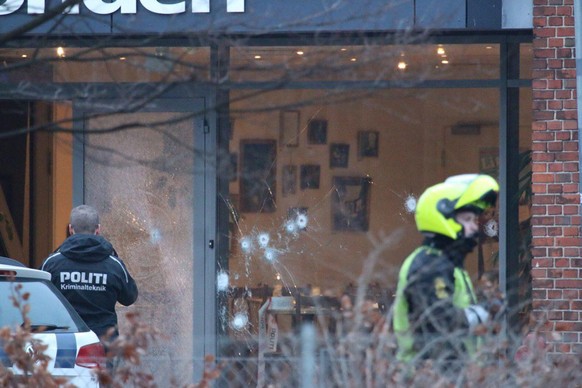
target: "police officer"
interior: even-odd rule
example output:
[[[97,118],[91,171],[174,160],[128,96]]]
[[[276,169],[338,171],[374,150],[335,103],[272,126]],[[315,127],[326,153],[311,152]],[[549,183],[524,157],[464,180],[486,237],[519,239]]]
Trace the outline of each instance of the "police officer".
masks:
[[[75,309],[91,329],[101,338],[107,334],[109,330],[113,328],[113,337],[118,336],[115,306],[118,301],[123,305],[128,306],[134,303],[138,296],[137,286],[122,260],[116,254],[110,242],[100,235],[99,213],[93,207],[86,205],[81,205],[72,209],[70,217],[69,231],[70,235],[56,251],[45,260],[41,269],[51,273],[51,280]]]
[[[441,372],[450,374],[459,372],[463,362],[475,349],[477,339],[469,334],[478,325],[487,321],[489,314],[482,306],[478,305],[471,280],[464,267],[465,256],[476,246],[479,227],[479,215],[485,210],[495,205],[499,188],[498,184],[491,176],[475,174],[452,176],[443,182],[428,188],[419,198],[415,213],[416,228],[426,237],[421,245],[406,258],[400,270],[394,308],[393,325],[398,347],[396,356],[400,361],[413,362],[430,359]]]

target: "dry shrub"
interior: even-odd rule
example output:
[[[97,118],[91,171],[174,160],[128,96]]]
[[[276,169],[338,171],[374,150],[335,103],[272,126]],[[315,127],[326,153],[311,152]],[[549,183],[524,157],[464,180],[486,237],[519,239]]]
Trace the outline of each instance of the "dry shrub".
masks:
[[[442,369],[450,361],[438,358],[438,353],[431,359],[419,361],[413,365],[399,362],[395,357],[396,341],[389,325],[389,314],[370,327],[369,314],[365,309],[360,317],[355,307],[352,316],[345,314],[335,336],[327,335],[324,327],[318,327],[318,346],[311,357],[315,361],[313,386],[360,388],[393,387],[540,387],[582,387],[582,363],[579,354],[563,354],[555,359],[549,352],[552,348],[546,343],[560,340],[556,334],[539,332],[535,329],[519,338],[513,338],[499,327],[499,323],[492,323],[479,329],[479,339],[482,344],[474,357],[465,356],[451,369]],[[286,358],[293,361],[293,374],[283,373],[281,368],[270,374],[266,383],[278,387],[295,387],[301,379],[302,345],[296,332],[279,341],[284,344],[280,350]],[[350,317],[348,322],[344,319],[346,315]]]
[[[146,354],[148,348],[153,342],[167,340],[166,336],[157,329],[139,320],[139,314],[130,312],[126,314],[128,325],[128,331],[106,344],[108,361],[111,367],[107,369],[95,370],[101,385],[113,388],[123,388],[129,386],[146,388],[157,386],[153,374],[144,371],[141,367],[141,357]],[[205,366],[202,378],[198,383],[185,385],[184,388],[205,388],[210,386],[211,382],[219,377],[221,370],[221,366],[216,364],[213,356],[205,356]],[[175,387],[181,386],[173,381],[169,381],[166,386]]]

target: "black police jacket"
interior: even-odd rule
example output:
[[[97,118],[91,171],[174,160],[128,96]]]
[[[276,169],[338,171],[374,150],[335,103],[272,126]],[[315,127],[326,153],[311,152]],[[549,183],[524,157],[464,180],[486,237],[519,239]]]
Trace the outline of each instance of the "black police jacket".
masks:
[[[122,260],[117,256],[111,244],[106,239],[99,235],[87,234],[74,234],[66,239],[59,249],[45,260],[41,269],[52,274],[51,281],[62,293],[92,330],[99,336],[104,335],[108,329],[117,325],[117,318],[115,307],[117,301],[123,305],[128,306],[134,303],[138,296],[137,286]]]

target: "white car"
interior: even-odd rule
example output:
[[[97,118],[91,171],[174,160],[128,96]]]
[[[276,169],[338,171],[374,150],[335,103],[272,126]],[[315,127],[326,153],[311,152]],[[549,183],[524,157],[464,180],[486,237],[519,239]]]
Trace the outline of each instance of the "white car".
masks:
[[[80,387],[99,387],[99,383],[90,369],[97,367],[105,368],[105,354],[104,349],[95,333],[91,331],[70,304],[50,281],[51,277],[48,272],[32,269],[25,267],[0,264],[0,327],[17,327],[23,323],[22,315],[19,309],[14,306],[12,298],[17,284],[22,284],[20,294],[29,293],[29,299],[23,303],[30,305],[30,310],[27,315],[30,320],[34,338],[39,340],[48,346],[44,354],[51,358],[48,369],[52,376],[66,378],[70,384]],[[0,346],[0,361],[5,367],[12,368],[10,361],[4,350],[4,346]],[[19,374],[15,367],[14,373]],[[32,353],[32,348],[26,350]]]

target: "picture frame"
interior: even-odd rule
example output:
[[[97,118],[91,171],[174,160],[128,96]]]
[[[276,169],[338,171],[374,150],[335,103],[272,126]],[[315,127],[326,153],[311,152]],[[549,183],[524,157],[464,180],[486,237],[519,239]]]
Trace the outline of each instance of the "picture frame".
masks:
[[[353,177],[334,176],[332,179],[332,229],[335,231],[342,231],[365,232],[369,230],[370,199],[371,195],[371,185],[372,181],[370,177]]]
[[[240,155],[239,190],[240,212],[255,213],[274,212],[276,208],[276,161],[277,155],[276,140],[260,139],[245,139],[240,141]]]
[[[229,182],[236,181],[238,177],[238,153],[234,152],[233,152],[228,156],[230,156],[229,165]]]
[[[228,134],[229,140],[232,140],[234,136],[235,124],[235,118],[231,117],[229,117],[228,122],[228,126],[227,131],[228,129]]]
[[[282,193],[283,197],[296,193],[297,183],[297,165],[284,165],[282,168]]]
[[[499,147],[481,147],[479,150],[479,169],[481,173],[491,175],[497,177],[499,169]]]
[[[306,165],[301,165],[300,172],[300,182],[301,182],[300,186],[302,190],[311,189],[319,189],[320,185],[320,174],[321,170],[319,165],[308,164]]]
[[[300,112],[299,110],[280,110],[279,125],[279,141],[280,147],[297,147],[299,143]]]
[[[350,145],[346,143],[330,143],[329,162],[329,168],[347,168],[349,160],[349,153]]]
[[[324,119],[313,119],[309,121],[308,128],[307,136],[308,140],[308,144],[312,144],[319,145],[327,144],[327,135],[328,121]]]
[[[367,130],[365,131],[358,131],[358,158],[373,157],[378,157],[379,151],[379,131]]]

